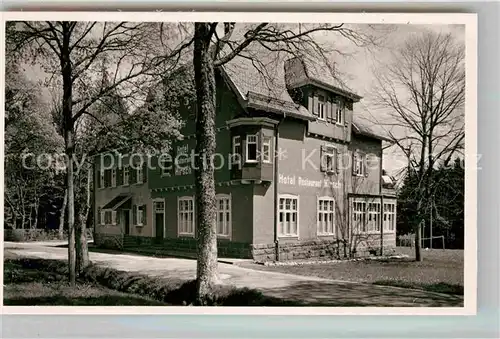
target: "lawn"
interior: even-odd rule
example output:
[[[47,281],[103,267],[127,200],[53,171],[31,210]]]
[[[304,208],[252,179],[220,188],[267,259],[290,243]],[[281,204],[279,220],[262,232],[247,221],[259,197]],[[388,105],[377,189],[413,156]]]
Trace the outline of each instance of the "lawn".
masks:
[[[166,306],[168,304],[133,294],[119,292],[99,285],[80,282],[74,287],[70,287],[66,275],[49,272],[23,267],[10,259],[16,259],[7,253],[4,263],[4,305],[43,306],[41,305],[74,306],[97,305],[120,306]]]
[[[342,262],[319,264],[309,264],[289,266],[274,266],[252,265],[252,268],[307,276],[314,276],[328,279],[359,282],[402,287],[452,294],[463,294],[464,266],[464,252],[460,250],[423,250],[423,262],[414,262],[414,249],[398,247],[397,253],[409,255],[410,258],[377,260],[348,261]]]

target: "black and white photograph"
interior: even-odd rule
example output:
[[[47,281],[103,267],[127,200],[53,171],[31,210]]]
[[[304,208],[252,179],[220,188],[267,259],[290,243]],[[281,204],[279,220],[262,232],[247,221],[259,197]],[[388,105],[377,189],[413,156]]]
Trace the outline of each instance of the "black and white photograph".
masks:
[[[3,165],[3,312],[18,306],[75,306],[75,310],[91,306],[153,307],[157,310],[182,309],[200,310],[198,306],[247,307],[283,310],[300,307],[340,310],[344,308],[417,308],[462,309],[475,303],[475,179],[477,167],[474,97],[476,69],[469,48],[476,43],[468,33],[476,29],[466,15],[440,14],[442,18],[423,13],[374,21],[353,13],[293,16],[277,13],[203,14],[197,20],[196,13],[37,13],[5,14],[3,39],[4,44]]]

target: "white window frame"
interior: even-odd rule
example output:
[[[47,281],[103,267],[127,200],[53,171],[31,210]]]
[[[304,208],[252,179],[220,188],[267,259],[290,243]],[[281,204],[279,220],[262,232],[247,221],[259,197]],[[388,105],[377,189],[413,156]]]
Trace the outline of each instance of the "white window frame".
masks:
[[[336,147],[328,145],[324,145],[324,149],[323,154],[321,154],[322,158],[321,161],[326,161],[325,166],[325,172],[328,173],[335,173],[337,168],[338,155]],[[328,163],[327,158],[331,158],[331,168],[328,168]]]
[[[161,157],[158,160],[159,165],[162,178],[163,177],[170,176],[169,170],[166,165],[167,162],[168,164],[168,159],[165,159]]]
[[[355,176],[360,177],[361,177],[365,176],[366,172],[365,161],[366,154],[362,152],[356,151],[355,152],[355,160],[353,166],[355,166],[356,171],[355,172]]]
[[[113,225],[117,225],[117,212],[116,210],[112,210],[111,213],[111,224]]]
[[[342,101],[338,100],[337,99],[336,106],[335,114],[336,116],[336,124],[339,125],[344,125],[344,118],[345,120],[344,114],[345,110],[344,109],[344,105]]]
[[[380,202],[381,201],[367,201],[366,214],[367,212],[366,224],[367,224],[365,233],[380,233],[380,218],[381,214],[380,207],[381,209]]]
[[[362,234],[366,233],[366,227],[367,221],[366,219],[367,201],[363,199],[353,199],[352,206],[352,233],[355,234]],[[364,207],[361,211],[357,210],[356,209],[357,204],[361,204],[359,205]],[[357,216],[361,219],[361,223],[359,225],[356,217]]]
[[[326,96],[321,94],[320,93],[317,97],[317,104],[315,109],[319,120],[325,121],[326,119]],[[324,100],[320,100],[321,97]]]
[[[246,137],[246,150],[245,159],[247,163],[254,163],[258,162],[258,152],[259,148],[258,147],[259,135],[257,134],[247,134]],[[255,145],[255,150],[256,150],[255,154],[256,158],[254,159],[249,159],[249,145]],[[254,137],[255,139],[255,141],[250,141],[250,137],[251,138]]]
[[[384,219],[383,224],[384,228],[384,232],[390,233],[394,233],[396,230],[396,202],[387,202],[389,203],[384,202]],[[388,209],[386,211],[386,207],[387,205]]]
[[[134,224],[137,226],[144,226],[143,222],[142,221],[144,212],[143,207],[143,205],[137,205],[135,206],[136,212],[136,220],[134,220]]]
[[[298,195],[282,194],[278,198],[278,236],[281,238],[285,238],[289,237],[294,238],[299,238],[299,206],[300,204]],[[296,232],[294,233],[291,232],[287,233],[286,230],[286,215],[290,213],[290,221],[295,213]],[[290,198],[290,207],[288,210],[286,207],[286,200]],[[293,210],[293,200],[296,204]],[[280,219],[282,216],[283,212],[283,217],[281,222]],[[289,229],[293,228],[290,224]],[[282,199],[284,200],[282,204]]]
[[[101,225],[115,225],[116,223],[116,211],[114,211],[110,209],[103,209],[105,210],[101,210]],[[109,213],[110,219],[108,223],[106,219],[107,213]],[[113,220],[113,212],[115,212],[115,217]],[[115,223],[112,222],[115,221]]]
[[[262,148],[261,152],[262,156],[262,162],[265,163],[272,163],[271,150],[271,146],[272,138],[269,136],[263,136],[262,139]],[[267,151],[264,149],[267,148]]]
[[[232,228],[232,200],[230,194],[217,194],[216,197],[216,215],[217,233],[217,237],[224,238],[231,238]],[[223,215],[222,226],[222,232],[219,232],[219,226],[221,222],[220,217],[220,213],[224,214]],[[222,209],[220,207],[220,200],[224,201]]]
[[[100,212],[100,225],[105,225],[105,211],[107,210],[103,210],[101,207]]]
[[[128,186],[130,182],[130,167],[128,166],[124,166],[123,169],[123,186]]]
[[[323,196],[317,198],[317,236],[334,236],[336,232],[335,204],[335,200],[333,197]],[[321,207],[325,205],[326,202],[326,209]],[[331,218],[331,226],[329,224]],[[327,222],[325,224],[325,217]]]
[[[242,153],[241,140],[241,136],[237,135],[239,136],[233,136],[232,141],[232,148],[233,164],[237,164],[241,162]],[[239,158],[237,162],[234,161],[237,154]],[[239,148],[239,152],[238,150],[237,148]]]
[[[116,168],[112,168],[114,169],[111,169],[111,187],[116,187],[117,185],[117,172]]]
[[[183,197],[178,197],[177,202],[177,213],[178,235],[181,236],[194,236],[196,227],[195,200],[193,196],[181,196]],[[180,210],[181,202],[188,202],[188,209],[184,210]],[[181,215],[188,216],[184,223],[184,217],[181,224]],[[191,202],[192,209],[189,209],[189,202]],[[183,226],[186,226],[185,229],[183,229]],[[191,221],[191,226],[189,222],[189,221]]]

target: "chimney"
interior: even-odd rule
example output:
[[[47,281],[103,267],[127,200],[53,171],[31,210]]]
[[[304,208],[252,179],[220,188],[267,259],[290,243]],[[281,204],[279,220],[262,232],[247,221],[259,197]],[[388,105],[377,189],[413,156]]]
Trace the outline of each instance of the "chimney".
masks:
[[[305,64],[303,60],[299,57],[295,57],[285,61],[284,65],[285,79],[285,83],[288,90],[291,90],[299,86],[301,82],[307,79],[307,74]]]

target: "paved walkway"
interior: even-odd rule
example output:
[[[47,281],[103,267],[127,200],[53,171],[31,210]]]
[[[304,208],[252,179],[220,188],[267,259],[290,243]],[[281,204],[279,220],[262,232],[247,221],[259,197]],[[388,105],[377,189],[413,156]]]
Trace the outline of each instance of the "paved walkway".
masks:
[[[336,306],[390,306],[394,307],[417,306],[431,307],[444,306],[463,306],[463,297],[423,291],[392,287],[330,280],[321,278],[255,270],[224,263],[219,263],[219,276],[222,284],[258,289],[267,295],[289,299],[300,300],[309,303]],[[196,260],[172,258],[160,258],[137,255],[90,252],[90,259],[93,263],[125,271],[136,272],[152,276],[173,276],[188,280],[195,279],[196,269]],[[67,248],[57,247],[60,243],[20,243],[4,242],[4,250],[21,256],[63,260],[67,258]]]

